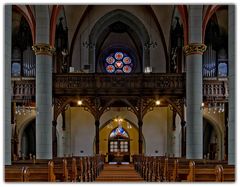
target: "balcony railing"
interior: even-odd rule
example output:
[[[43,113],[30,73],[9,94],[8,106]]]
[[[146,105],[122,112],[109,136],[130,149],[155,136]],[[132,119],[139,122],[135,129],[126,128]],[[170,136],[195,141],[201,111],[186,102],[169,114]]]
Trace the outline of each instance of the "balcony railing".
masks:
[[[186,85],[185,84],[185,74],[163,74],[159,73],[149,74],[140,74],[118,75],[96,74],[90,74],[70,73],[68,74],[53,74],[53,95],[101,95],[105,96],[118,95],[128,95],[132,96],[137,95],[168,95],[185,96]],[[227,99],[229,94],[228,93],[228,81],[212,80],[203,80],[203,93],[204,99],[212,98]],[[29,98],[35,98],[35,80],[23,80],[25,79],[18,80],[12,79],[12,92],[13,100],[20,100],[27,96]]]
[[[229,95],[228,90],[228,83],[225,79],[225,81],[215,80],[204,80],[203,83],[203,93],[204,99],[209,100],[222,100],[227,99]]]
[[[132,95],[151,95],[155,94],[162,95],[184,95],[185,89],[185,74],[162,74],[158,73],[154,74],[132,74],[124,75],[94,74],[83,74],[71,73],[69,74],[53,74],[53,94],[57,94],[77,95],[75,94],[84,95]]]

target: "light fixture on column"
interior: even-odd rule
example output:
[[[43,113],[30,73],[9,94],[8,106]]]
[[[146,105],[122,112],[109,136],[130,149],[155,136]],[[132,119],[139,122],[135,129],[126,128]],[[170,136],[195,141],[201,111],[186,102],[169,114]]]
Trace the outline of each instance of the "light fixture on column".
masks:
[[[77,103],[78,106],[81,106],[83,104],[82,101],[83,100],[78,100]]]
[[[161,104],[160,100],[156,100],[155,102],[156,106],[159,106]]]
[[[201,104],[200,110],[204,110],[204,107],[205,105],[203,101]]]

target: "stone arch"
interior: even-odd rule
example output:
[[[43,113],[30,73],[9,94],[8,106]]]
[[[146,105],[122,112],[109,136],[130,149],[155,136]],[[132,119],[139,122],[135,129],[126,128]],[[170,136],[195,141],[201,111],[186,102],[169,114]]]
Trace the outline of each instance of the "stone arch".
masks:
[[[212,125],[213,128],[216,133],[217,137],[217,144],[218,148],[217,146],[218,152],[217,152],[218,154],[218,158],[216,159],[223,159],[224,157],[224,152],[223,154],[224,148],[224,133],[222,129],[221,129],[216,121],[209,116],[207,115],[203,115],[203,118],[211,125]]]
[[[204,44],[205,42],[205,33],[208,22],[213,14],[220,8],[224,6],[225,5],[212,5],[210,6],[209,6],[207,10],[205,15],[204,16],[202,26],[202,38]]]
[[[144,44],[150,40],[147,30],[143,24],[137,17],[130,13],[124,10],[117,9],[110,12],[106,14],[97,21],[97,22],[92,29],[89,36],[89,43],[91,43],[95,45],[99,41],[100,37],[104,31],[105,31],[108,26],[118,21],[122,22],[128,26],[129,26],[131,30],[135,32],[135,39],[139,39],[141,44],[142,55],[143,63],[142,61],[142,66],[146,66],[150,64],[150,58],[149,49],[144,49]],[[91,66],[91,67],[95,69],[96,48],[94,46],[93,48],[89,50],[89,62]]]
[[[26,20],[30,28],[31,32],[31,33],[33,44],[35,43],[36,27],[35,19],[31,10],[29,7],[29,5],[23,5],[23,7],[26,7],[27,11],[26,13],[23,9],[24,8],[20,8],[22,7],[18,5],[13,5],[13,10],[19,12]]]
[[[131,120],[127,118],[124,118],[125,121],[129,122],[136,131],[138,131],[138,125],[137,125]],[[99,131],[101,132],[101,130],[105,128],[113,119],[108,119],[110,120],[105,121],[100,127]],[[146,142],[144,136],[143,137],[143,152],[147,151],[146,150]],[[95,149],[95,144],[96,138],[94,138],[93,145],[93,152]],[[112,130],[115,129],[114,127]],[[125,127],[124,130],[126,130]],[[129,132],[128,133],[129,135]],[[137,141],[138,143],[138,140]]]
[[[22,149],[22,138],[25,130],[28,126],[30,124],[36,119],[36,116],[34,115],[32,116],[31,116],[24,121],[23,122],[18,131],[18,143],[19,141],[18,147],[18,151],[21,151]],[[21,156],[20,154],[19,156]]]

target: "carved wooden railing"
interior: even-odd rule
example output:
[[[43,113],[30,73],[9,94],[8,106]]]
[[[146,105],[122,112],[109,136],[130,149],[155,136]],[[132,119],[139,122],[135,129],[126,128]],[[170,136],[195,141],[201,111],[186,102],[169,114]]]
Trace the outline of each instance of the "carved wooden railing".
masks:
[[[53,74],[53,94],[67,95],[86,94],[101,94],[105,95],[112,94],[121,95],[128,94],[126,95],[143,94],[150,95],[154,94],[158,94],[185,95],[185,74],[162,74],[158,73],[154,74],[109,75],[103,74],[90,74],[70,73],[68,74]],[[203,80],[203,94],[204,98],[222,98],[227,99],[229,94],[228,91],[228,82],[223,80]],[[25,98],[23,97],[34,98],[35,96],[35,79],[23,79],[19,80],[15,79],[12,79],[12,94],[13,100],[20,100]]]
[[[34,100],[36,91],[35,90],[36,86],[35,85],[35,79],[29,79],[25,80],[21,79],[21,80],[16,79],[12,79],[12,83],[11,81],[12,86],[12,90],[11,96],[12,94],[12,100],[20,102],[27,99],[28,100]]]
[[[227,80],[223,81],[217,80],[203,80],[203,93],[204,99],[208,100],[208,99],[212,100],[213,98],[217,99],[222,100],[228,99],[229,94],[228,91],[228,84]]]
[[[67,74],[53,74],[53,94],[60,95],[97,95],[146,95],[152,95],[156,94],[161,95],[180,95],[184,96],[185,92],[185,74],[163,74],[159,73],[151,74],[138,74],[120,75],[98,74],[88,74],[72,73]]]

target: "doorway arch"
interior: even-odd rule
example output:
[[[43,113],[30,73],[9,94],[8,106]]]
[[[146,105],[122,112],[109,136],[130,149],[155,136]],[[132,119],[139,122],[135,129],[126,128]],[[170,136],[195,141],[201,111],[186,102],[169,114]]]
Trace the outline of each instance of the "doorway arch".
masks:
[[[203,119],[203,152],[204,156],[209,157],[209,159],[217,159],[221,160],[223,157],[223,152],[222,154],[223,146],[223,136],[221,131],[217,124],[213,121],[205,116]]]
[[[36,120],[35,118],[29,122],[24,128],[21,133],[20,140],[21,138],[20,145],[20,157],[23,159],[30,159],[31,156],[36,155]]]
[[[121,161],[129,162],[130,160],[130,138],[128,133],[122,126],[118,126],[111,131],[108,137],[108,154],[109,152],[108,161],[110,162],[114,161],[115,162],[123,162]]]

